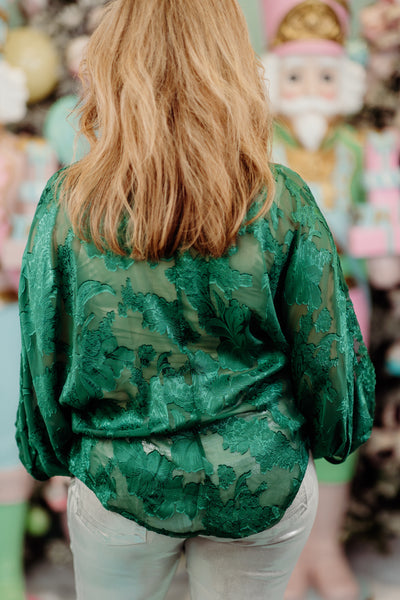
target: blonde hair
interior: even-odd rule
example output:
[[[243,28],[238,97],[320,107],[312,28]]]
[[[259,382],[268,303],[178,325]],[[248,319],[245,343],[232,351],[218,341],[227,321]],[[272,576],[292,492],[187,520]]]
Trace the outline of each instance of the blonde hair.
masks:
[[[274,183],[270,168],[271,119],[261,65],[252,49],[243,13],[235,0],[113,0],[107,7],[102,20],[90,39],[82,69],[83,97],[80,112],[80,131],[90,140],[90,151],[84,158],[69,167],[63,180],[61,193],[75,231],[83,239],[93,241],[98,248],[132,256],[141,260],[155,260],[192,247],[203,255],[221,256],[233,244],[251,203],[264,186],[268,189],[259,216],[268,210],[272,201]]]

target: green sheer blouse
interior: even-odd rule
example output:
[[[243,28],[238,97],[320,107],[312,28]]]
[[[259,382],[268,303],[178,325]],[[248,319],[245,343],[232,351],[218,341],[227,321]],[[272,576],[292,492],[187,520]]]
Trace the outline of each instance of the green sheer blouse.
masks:
[[[17,422],[17,439],[23,464],[39,480],[59,474],[76,476],[92,489],[105,507],[160,533],[184,537],[199,534],[238,538],[258,532],[278,522],[296,495],[307,467],[309,453],[339,463],[370,436],[374,405],[374,374],[347,292],[331,234],[307,186],[297,175],[282,166],[275,166],[276,198],[268,215],[241,229],[236,246],[220,259],[206,258],[190,250],[153,264],[98,251],[93,244],[81,241],[74,234],[64,208],[60,208],[54,191],[57,175],[48,182],[36,212],[23,262],[20,290],[22,339],[21,390]]]

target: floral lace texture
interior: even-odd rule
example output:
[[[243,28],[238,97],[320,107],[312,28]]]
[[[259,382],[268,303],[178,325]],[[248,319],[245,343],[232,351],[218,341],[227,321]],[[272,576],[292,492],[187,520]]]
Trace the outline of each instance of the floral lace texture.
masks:
[[[59,207],[54,189],[57,175],[49,181],[39,204],[25,253],[20,288],[22,339],[21,395],[17,421],[17,438],[23,463],[36,478],[43,479],[58,474],[74,474],[96,493],[103,505],[155,531],[181,537],[201,534],[237,538],[256,533],[276,523],[295,497],[307,466],[309,449],[315,456],[339,463],[368,438],[372,426],[374,403],[374,372],[362,340],[330,232],[305,183],[285,167],[274,166],[277,188],[275,201],[268,215],[241,229],[235,248],[219,259],[204,258],[191,251],[151,264],[100,252],[74,235],[64,209]]]

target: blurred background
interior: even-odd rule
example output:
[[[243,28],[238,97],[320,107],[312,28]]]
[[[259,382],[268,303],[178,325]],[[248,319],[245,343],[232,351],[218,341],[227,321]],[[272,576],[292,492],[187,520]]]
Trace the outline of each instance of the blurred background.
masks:
[[[309,550],[319,548],[318,539],[331,540],[331,568],[325,564],[320,569],[334,573],[329,582],[320,582],[305,560],[292,587],[298,598],[339,599],[333,579],[348,588],[343,600],[396,600],[400,599],[400,352],[400,0],[301,0],[238,0],[246,17],[254,49],[263,61],[276,119],[274,153],[277,161],[286,163],[305,177],[334,232],[357,313],[377,371],[377,407],[373,436],[344,471],[330,471],[322,464],[319,471],[322,494],[321,517]],[[66,519],[66,481],[33,482],[21,471],[13,444],[13,420],[17,403],[18,361],[18,330],[16,304],[19,266],[34,210],[46,181],[54,171],[83,155],[89,148],[84,140],[75,137],[78,121],[70,113],[79,100],[78,69],[88,38],[100,19],[104,2],[93,0],[0,0],[0,367],[8,385],[0,390],[0,600],[22,600],[25,596],[24,585],[31,600],[71,600],[75,598]],[[304,72],[315,83],[320,63],[296,46],[291,55],[302,58],[301,73],[287,70],[280,47],[304,39],[305,30],[324,42],[332,40],[332,22],[339,30],[340,62],[333,61],[330,49],[319,75],[323,97],[329,87],[334,108],[325,119],[314,120],[303,138],[292,109],[283,109],[287,85],[292,86],[288,97],[307,96]],[[167,600],[184,600],[188,595],[183,559]],[[293,11],[300,17],[291,22]]]

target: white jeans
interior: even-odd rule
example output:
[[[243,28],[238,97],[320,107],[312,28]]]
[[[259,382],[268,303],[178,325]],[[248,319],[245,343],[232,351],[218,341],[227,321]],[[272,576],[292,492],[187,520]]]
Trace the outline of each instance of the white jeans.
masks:
[[[237,540],[201,536],[185,539],[174,538],[154,533],[119,515],[105,509],[91,491],[77,479],[70,486],[68,501],[68,517],[78,600],[161,600],[165,597],[183,551],[185,552],[192,600],[265,600],[282,600],[288,580],[309,535],[315,517],[318,500],[318,484],[312,459],[310,459],[306,474],[296,497],[280,522],[261,533]]]

